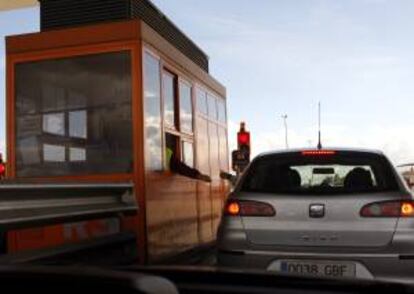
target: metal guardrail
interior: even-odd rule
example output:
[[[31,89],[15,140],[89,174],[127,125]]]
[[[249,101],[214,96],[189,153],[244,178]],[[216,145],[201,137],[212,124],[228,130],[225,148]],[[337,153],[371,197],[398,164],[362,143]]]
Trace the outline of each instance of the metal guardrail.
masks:
[[[133,183],[83,184],[35,184],[13,183],[0,184],[0,231],[45,225],[59,224],[64,222],[79,221],[111,216],[132,215],[137,213],[138,209],[133,192]]]
[[[398,168],[405,167],[409,167],[413,166],[414,168],[414,163],[407,163],[405,164],[401,164],[397,166]]]

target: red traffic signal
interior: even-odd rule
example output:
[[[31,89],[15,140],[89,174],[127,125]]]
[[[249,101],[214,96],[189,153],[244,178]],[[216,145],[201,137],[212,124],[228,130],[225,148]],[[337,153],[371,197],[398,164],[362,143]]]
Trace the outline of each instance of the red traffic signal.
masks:
[[[250,145],[250,133],[246,132],[242,132],[244,133],[238,133],[238,142],[239,146],[244,145]]]
[[[243,121],[240,125],[240,129],[238,133],[237,134],[238,149],[240,150],[242,146],[246,146],[250,147],[250,132],[247,132],[245,129],[245,124]]]
[[[5,165],[4,163],[0,163],[0,179],[5,177],[6,169]]]

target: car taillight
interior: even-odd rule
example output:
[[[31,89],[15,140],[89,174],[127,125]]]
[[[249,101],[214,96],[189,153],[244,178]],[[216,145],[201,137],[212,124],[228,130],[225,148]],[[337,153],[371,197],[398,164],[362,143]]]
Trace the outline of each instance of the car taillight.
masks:
[[[414,217],[414,201],[388,201],[386,202],[378,202],[366,205],[361,209],[360,215],[363,217]]]
[[[270,205],[266,203],[256,201],[244,200],[239,201],[235,200],[230,200],[226,203],[225,212],[226,216],[255,216],[259,217],[270,216],[274,216],[276,213],[274,208]]]

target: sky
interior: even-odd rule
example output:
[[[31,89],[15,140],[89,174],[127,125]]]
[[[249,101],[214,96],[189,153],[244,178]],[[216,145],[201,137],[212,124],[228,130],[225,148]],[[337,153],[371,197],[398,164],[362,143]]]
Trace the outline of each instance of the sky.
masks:
[[[322,146],[373,148],[383,150],[396,164],[414,161],[414,40],[411,35],[414,24],[414,1],[404,0],[260,0],[256,1],[246,0],[152,0],[156,5],[183,31],[210,56],[210,73],[226,86],[229,118],[229,133],[230,149],[234,148],[239,121],[245,121],[251,133],[253,154],[275,149],[285,148],[284,128],[282,115],[287,114],[289,147],[314,147],[317,143],[317,107],[319,100],[322,105]],[[0,13],[0,39],[7,35],[25,32],[38,31],[39,16],[36,8]],[[4,41],[0,45],[0,117],[0,149],[4,144]]]

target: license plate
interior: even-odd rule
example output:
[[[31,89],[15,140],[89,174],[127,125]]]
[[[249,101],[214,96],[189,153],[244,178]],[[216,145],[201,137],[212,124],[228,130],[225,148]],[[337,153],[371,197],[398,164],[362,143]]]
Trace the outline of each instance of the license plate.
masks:
[[[352,278],[356,276],[356,264],[349,262],[323,261],[287,260],[281,260],[280,263],[279,272],[286,274],[293,275],[317,276],[319,277],[342,278]]]

